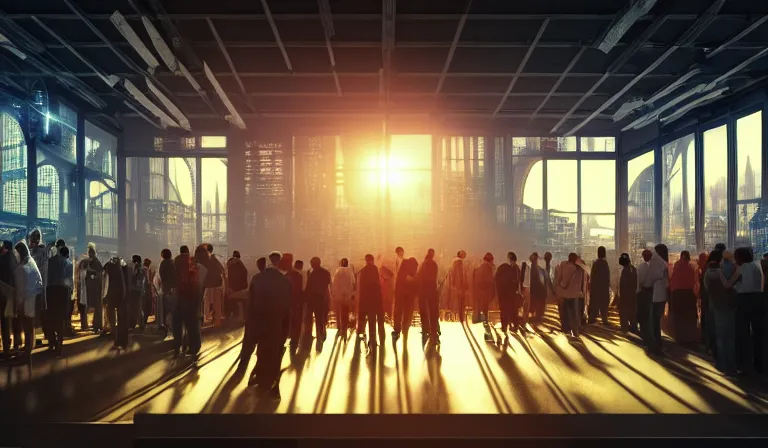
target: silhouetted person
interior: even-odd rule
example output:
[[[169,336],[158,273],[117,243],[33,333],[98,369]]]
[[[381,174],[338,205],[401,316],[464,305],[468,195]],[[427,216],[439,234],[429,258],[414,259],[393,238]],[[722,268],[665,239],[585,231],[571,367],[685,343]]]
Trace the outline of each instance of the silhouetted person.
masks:
[[[279,383],[280,367],[286,340],[288,336],[291,293],[291,281],[277,268],[281,258],[281,253],[272,253],[269,257],[271,266],[263,272],[254,276],[250,290],[251,296],[251,305],[249,309],[249,319],[256,329],[258,342],[257,355],[257,361],[250,384],[256,384],[262,394],[269,394],[270,398],[280,400]]]
[[[28,238],[29,243],[27,247],[30,253],[30,256],[34,259],[41,276],[43,287],[35,301],[36,311],[34,315],[34,322],[35,328],[41,328],[46,339],[49,341],[53,339],[50,333],[50,329],[46,318],[47,304],[46,296],[47,280],[47,262],[51,254],[50,248],[44,243],[41,229],[36,227],[29,233]],[[41,345],[43,340],[36,340],[36,345]]]
[[[517,264],[517,255],[513,252],[508,252],[507,257],[508,263],[501,264],[496,271],[495,278],[496,289],[499,300],[501,319],[501,331],[505,334],[509,331],[516,331],[518,323],[518,316],[519,310],[522,305],[521,284],[522,280],[520,267]]]
[[[127,267],[129,268],[127,280],[127,292],[126,297],[128,304],[128,312],[130,317],[128,330],[134,329],[137,325],[142,327],[143,319],[143,308],[142,304],[147,285],[147,281],[141,258],[138,254],[132,257],[132,263]]]
[[[374,349],[377,345],[376,332],[378,327],[379,339],[384,340],[384,316],[382,290],[379,275],[379,270],[375,264],[373,255],[367,254],[365,258],[366,265],[359,271],[357,285],[358,325],[357,332],[361,340],[365,333],[365,324],[368,323],[369,335],[368,345],[370,349]]]
[[[563,305],[560,307],[561,315],[562,331],[572,338],[579,338],[580,334],[581,318],[582,311],[579,302],[579,298],[583,297],[585,291],[586,273],[580,264],[578,255],[574,253],[570,253],[567,260],[562,262],[556,270],[555,285],[557,289],[559,298]]]
[[[619,259],[619,263],[622,268],[619,282],[618,295],[619,299],[618,304],[621,329],[625,332],[637,333],[637,294],[638,278],[637,269],[632,265],[630,257],[627,253],[622,253]]]
[[[107,320],[111,328],[112,335],[114,340],[114,348],[123,348],[127,347],[128,339],[128,314],[127,309],[125,272],[126,262],[121,258],[117,257],[113,257],[105,264],[104,269],[107,287],[106,298]]]
[[[435,253],[434,249],[429,249],[424,260],[420,266],[417,278],[418,284],[419,310],[422,328],[422,344],[426,343],[428,339],[434,344],[439,344],[438,328],[439,316],[439,299],[437,279],[438,277],[438,266],[434,259]]]
[[[752,248],[744,247],[736,249],[734,256],[736,267],[732,276],[727,282],[726,286],[735,289],[736,318],[735,324],[736,357],[738,369],[744,371],[749,364],[753,364],[757,373],[764,373],[764,338],[766,314],[766,303],[763,295],[764,279],[761,266],[755,262]],[[750,344],[752,349],[750,354]]]
[[[338,328],[338,334],[342,339],[346,341],[349,324],[349,314],[353,309],[353,303],[352,296],[355,291],[355,280],[354,273],[349,266],[348,259],[344,258],[340,261],[340,265],[334,272],[332,282],[332,299],[334,308],[336,313]]]
[[[104,326],[103,321],[103,303],[102,298],[103,276],[103,266],[97,255],[95,246],[89,243],[87,254],[78,262],[78,302],[80,306],[81,314],[81,325],[82,329],[88,329],[87,318],[87,313],[89,308],[94,308],[94,313],[91,328],[95,334],[103,331]]]
[[[247,300],[241,302],[237,300],[232,299],[231,295],[238,292],[247,290],[249,285],[248,271],[241,259],[240,251],[233,251],[233,257],[227,263],[227,282],[228,286],[227,297],[227,309],[226,313],[228,317],[235,316],[235,309],[242,307],[243,312],[242,316],[245,320],[245,310],[247,306]]]
[[[736,325],[734,291],[726,286],[727,282],[723,274],[722,264],[723,258],[723,250],[716,249],[709,254],[708,267],[705,273],[703,282],[708,294],[709,306],[711,313],[716,345],[715,364],[716,368],[725,375],[737,375],[737,370],[735,326]]]
[[[265,257],[261,257],[257,260],[256,265],[257,263],[257,268],[259,272],[263,272],[266,268],[267,261]]]
[[[638,279],[638,300],[637,317],[641,335],[646,347],[650,349],[652,342],[651,326],[653,297],[653,288],[654,284],[649,274],[650,264],[653,254],[650,250],[646,249],[642,252],[643,262],[637,267]]]
[[[12,331],[15,317],[15,308],[14,310],[15,296],[6,296],[6,288],[0,289],[0,325],[3,353],[0,355],[0,359],[8,359],[10,350],[11,334],[14,333],[14,348],[18,349],[20,345],[20,331]],[[15,280],[14,273],[18,262],[14,253],[13,245],[10,241],[4,240],[0,249],[0,280],[6,285],[11,288],[15,288]]]
[[[662,337],[661,324],[666,304],[669,298],[668,247],[663,244],[657,244],[654,249],[655,252],[649,263],[649,267],[647,279],[652,283],[653,299],[652,307],[651,328],[652,344],[650,350],[652,354],[658,355],[662,355]]]
[[[418,291],[418,286],[416,282],[416,277],[418,269],[418,264],[415,258],[409,258],[402,263],[396,277],[394,313],[394,329],[392,333],[393,342],[396,342],[402,332],[405,341],[407,341],[408,332],[412,322],[416,296]]]
[[[458,250],[456,258],[453,261],[449,270],[448,277],[448,303],[446,306],[449,311],[456,313],[460,322],[464,322],[466,307],[466,298],[469,287],[468,268],[465,262],[466,252],[462,250]]]
[[[182,246],[179,254],[174,261],[176,275],[177,295],[177,305],[175,310],[173,327],[174,335],[174,356],[179,357],[182,344],[184,331],[186,331],[189,347],[188,347],[190,355],[197,357],[201,346],[200,325],[201,309],[204,282],[207,272],[208,253],[206,246],[200,246],[196,249],[194,258],[190,255],[188,246]]]
[[[168,248],[161,250],[161,256],[162,260],[158,269],[156,276],[159,280],[160,288],[162,292],[161,296],[158,300],[159,307],[158,317],[163,325],[172,331],[171,319],[168,318],[172,316],[175,305],[177,294],[176,287],[176,275],[174,262],[172,258],[172,252]]]
[[[48,260],[48,284],[46,297],[48,301],[49,325],[51,340],[49,340],[49,350],[56,350],[58,357],[62,354],[65,327],[68,327],[71,321],[71,315],[70,306],[73,288],[73,265],[69,257],[69,248],[63,245],[55,255]]]
[[[610,269],[606,259],[606,251],[605,247],[599,246],[597,253],[598,259],[593,262],[590,274],[589,282],[590,297],[588,309],[589,321],[590,324],[595,323],[599,314],[602,320],[603,325],[609,325],[608,312],[610,301]]]
[[[295,353],[299,346],[302,337],[303,329],[311,329],[311,321],[308,327],[305,325],[305,310],[307,304],[303,286],[304,280],[302,272],[304,265],[303,260],[297,260],[294,264],[293,268],[286,274],[291,283],[291,296],[290,327],[289,332],[291,353]],[[307,315],[310,311],[306,311]]]
[[[690,252],[682,250],[680,259],[675,263],[672,274],[670,287],[671,291],[670,310],[670,327],[673,338],[679,343],[684,344],[694,343],[697,339],[697,325],[698,321],[697,300],[694,290],[697,282],[695,269],[691,262]]]
[[[224,288],[227,282],[226,276],[226,272],[222,264],[214,254],[214,246],[210,244],[204,244],[208,253],[208,259],[206,267],[208,270],[205,283],[203,314],[204,321],[212,320],[216,326],[221,323],[223,296]]]
[[[310,261],[311,269],[308,275],[305,291],[309,308],[314,316],[318,346],[321,347],[327,336],[326,326],[331,294],[330,295],[331,276],[330,272],[321,266],[321,260],[317,257],[313,257]]]
[[[153,291],[153,283],[155,272],[151,267],[152,261],[148,258],[144,258],[142,265],[145,278],[145,287],[142,294],[141,305],[141,314],[140,327],[143,331],[148,324],[148,320],[153,311],[154,292]],[[156,324],[160,324],[159,323],[156,319]]]
[[[528,282],[530,294],[530,314],[531,322],[535,324],[541,323],[546,307],[547,292],[548,282],[546,276],[546,272],[539,264],[539,256],[537,252],[531,254],[528,272],[529,278]]]

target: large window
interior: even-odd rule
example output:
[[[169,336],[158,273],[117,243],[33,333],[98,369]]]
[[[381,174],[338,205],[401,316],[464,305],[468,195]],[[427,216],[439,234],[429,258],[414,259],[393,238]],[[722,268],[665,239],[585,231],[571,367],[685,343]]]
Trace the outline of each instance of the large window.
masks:
[[[6,112],[1,112],[0,117],[0,150],[2,154],[2,165],[0,165],[0,181],[2,185],[2,208],[4,212],[22,215],[27,215],[27,148],[21,128],[17,120]]]
[[[215,254],[224,257],[228,256],[227,237],[227,159],[217,158],[203,158],[201,162],[202,202],[202,239],[214,246]]]
[[[581,137],[581,146],[580,150],[583,152],[615,152],[615,137]]]
[[[726,125],[705,131],[703,137],[704,193],[704,244],[706,250],[712,250],[717,243],[727,243],[728,230],[728,219],[727,215],[728,207],[727,169],[728,165],[728,133]]]
[[[59,220],[60,205],[59,176],[57,169],[51,165],[43,165],[38,168],[38,183],[37,187],[38,209],[38,218],[55,221]]]
[[[761,200],[763,163],[762,150],[762,111],[758,112],[736,120],[737,197],[736,224],[736,246],[752,246],[761,240],[760,235],[765,232],[757,212]]]
[[[640,259],[640,255],[643,250],[655,244],[654,218],[654,151],[649,151],[628,161],[627,166],[628,194],[627,201],[628,214],[627,216],[629,247],[632,254],[636,260]]]
[[[568,252],[575,250],[579,244],[577,232],[578,192],[579,186],[577,168],[578,161],[572,160],[547,160],[546,165],[547,173],[546,177],[547,187],[547,207],[549,215],[548,224],[548,239],[546,247],[542,248],[551,251],[557,259],[564,259]]]
[[[680,138],[663,146],[662,151],[662,240],[672,252],[678,252],[684,250],[695,251],[696,247],[695,228],[696,203],[695,188],[695,142],[694,135],[692,134]]]
[[[581,160],[581,233],[582,251],[586,261],[595,259],[598,247],[603,246],[610,250],[615,249],[615,219],[616,197],[616,160]]]

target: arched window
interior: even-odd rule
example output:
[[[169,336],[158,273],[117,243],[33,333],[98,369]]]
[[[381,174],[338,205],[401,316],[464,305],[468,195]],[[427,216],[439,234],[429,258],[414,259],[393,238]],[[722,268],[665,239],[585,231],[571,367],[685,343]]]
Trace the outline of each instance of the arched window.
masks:
[[[2,211],[9,213],[27,215],[27,149],[24,137],[20,126],[16,119],[6,112],[1,112],[0,117],[0,151],[2,155],[2,163],[0,170],[0,181],[2,185]]]
[[[51,165],[39,166],[37,171],[38,175],[37,193],[38,201],[38,218],[58,221],[60,212],[60,200],[59,177],[57,169]]]

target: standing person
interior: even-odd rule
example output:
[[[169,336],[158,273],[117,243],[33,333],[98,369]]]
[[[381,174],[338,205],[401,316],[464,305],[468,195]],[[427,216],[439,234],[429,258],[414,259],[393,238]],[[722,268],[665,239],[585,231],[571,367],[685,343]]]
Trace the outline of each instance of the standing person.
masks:
[[[726,287],[722,266],[723,256],[723,250],[716,249],[710,253],[708,267],[704,275],[704,285],[707,290],[709,301],[709,305],[713,319],[717,349],[715,359],[716,368],[726,375],[732,376],[737,374],[737,364],[735,351],[736,347],[735,332],[735,309],[733,292]]]
[[[499,300],[501,319],[501,331],[506,335],[508,331],[516,331],[518,322],[518,317],[519,309],[522,303],[522,298],[520,293],[521,283],[521,272],[517,262],[517,256],[513,251],[507,254],[508,263],[501,264],[497,270],[495,276],[496,289]]]
[[[665,308],[669,298],[669,273],[668,267],[669,259],[667,246],[663,244],[657,244],[654,249],[655,252],[649,263],[649,267],[646,279],[653,284],[652,299],[651,328],[652,344],[650,350],[651,353],[658,356],[663,355],[662,346],[663,344],[661,326]]]
[[[31,364],[31,355],[35,345],[34,324],[35,314],[37,310],[37,300],[43,288],[42,278],[35,261],[31,256],[25,241],[20,241],[15,247],[19,262],[14,271],[14,278],[16,295],[14,302],[15,313],[19,320],[24,331],[25,350],[18,360],[22,363]]]
[[[375,264],[373,255],[367,254],[365,257],[365,265],[360,271],[358,275],[357,288],[357,299],[358,312],[357,325],[358,339],[363,340],[365,333],[365,324],[367,321],[369,331],[368,346],[372,351],[378,345],[376,333],[378,326],[379,338],[384,342],[384,327],[383,323],[384,317],[382,289],[379,277],[379,270]]]
[[[149,317],[153,311],[153,306],[154,298],[157,293],[154,289],[154,282],[155,270],[151,268],[152,262],[150,258],[144,258],[142,267],[145,280],[145,286],[142,295],[141,303],[142,315],[140,323],[140,327],[142,331],[147,327]],[[156,315],[155,325],[159,326],[159,322]]]
[[[305,326],[305,309],[307,304],[304,292],[304,278],[302,273],[304,265],[303,260],[296,260],[292,270],[286,274],[291,283],[291,298],[290,323],[289,336],[291,340],[290,344],[291,354],[295,353],[299,346],[303,333],[303,328],[311,331],[311,322],[309,326]],[[311,320],[311,315],[307,309],[306,313],[309,314]]]
[[[715,250],[720,250],[723,256],[722,267],[722,271],[724,276],[728,279],[732,277],[736,267],[733,261],[733,254],[727,250],[727,247],[725,243],[717,243],[715,246]]]
[[[114,349],[127,347],[128,339],[128,314],[127,309],[125,271],[126,263],[122,258],[114,257],[105,264],[104,270],[106,278],[106,301],[107,307],[106,320],[110,327],[114,341]]]
[[[641,336],[647,348],[650,349],[653,344],[653,340],[651,330],[651,324],[653,301],[653,288],[654,284],[649,274],[650,264],[653,254],[650,250],[646,249],[642,252],[643,262],[637,267],[638,277],[638,304],[637,313]]]
[[[697,282],[695,269],[691,263],[691,257],[689,251],[682,251],[680,259],[674,264],[670,286],[672,298],[670,302],[670,313],[672,320],[670,328],[673,332],[674,339],[681,344],[689,344],[697,341],[697,299],[694,292]]]
[[[161,251],[161,256],[162,260],[158,269],[156,277],[159,281],[161,292],[161,296],[158,301],[159,306],[158,317],[163,326],[168,330],[172,331],[171,319],[172,311],[175,307],[176,289],[176,273],[171,250],[166,248]]]
[[[344,258],[340,261],[340,265],[334,272],[332,282],[332,296],[333,306],[336,313],[338,327],[338,331],[337,335],[345,341],[347,340],[347,332],[349,325],[349,314],[353,308],[352,296],[355,291],[355,281],[354,274],[349,266],[348,259]]]
[[[256,331],[256,337],[258,342],[257,355],[257,361],[249,385],[257,385],[261,395],[268,395],[271,399],[279,401],[280,397],[279,385],[281,360],[285,349],[284,345],[288,336],[291,293],[291,281],[278,268],[281,258],[281,253],[273,252],[269,257],[271,266],[263,272],[254,276],[250,289],[251,297],[249,311],[249,319]],[[320,273],[319,258],[315,269],[316,275]]]
[[[321,261],[319,257],[313,257],[310,261],[311,270],[308,275],[305,294],[307,295],[307,302],[309,306],[310,312],[314,315],[316,331],[316,337],[318,341],[318,349],[320,349],[327,336],[326,326],[331,294],[330,295],[331,276],[330,272],[321,266]],[[312,330],[307,330],[310,334]]]
[[[14,253],[13,245],[10,241],[4,240],[0,249],[0,282],[4,283],[4,287],[0,291],[0,326],[3,352],[0,358],[8,360],[11,347],[10,343],[13,323],[15,316],[15,296],[10,295],[10,288],[15,288],[15,270],[18,262]],[[18,350],[20,336],[19,332],[13,331],[14,335],[14,348]]]
[[[528,262],[523,261],[521,266],[522,282],[521,286],[522,306],[522,316],[520,329],[525,332],[525,328],[530,316],[530,268],[528,264],[533,255],[531,255]]]
[[[424,260],[419,269],[417,277],[418,287],[419,307],[419,311],[422,327],[422,345],[426,344],[428,338],[435,345],[439,344],[438,328],[439,314],[439,299],[437,279],[438,277],[438,266],[434,259],[435,255],[434,249],[429,249]]]
[[[254,275],[249,286],[248,303],[246,307],[246,319],[238,369],[242,371],[246,369],[258,342],[256,324],[256,322],[251,318],[253,287],[255,277]],[[260,257],[257,261],[257,275],[263,273],[267,268],[267,261],[265,257]]]
[[[233,256],[227,263],[227,271],[228,287],[226,300],[228,304],[226,313],[227,317],[234,317],[234,308],[241,308],[240,316],[245,320],[245,311],[248,301],[239,302],[231,298],[232,294],[247,290],[249,286],[248,277],[248,271],[245,265],[241,260],[241,256],[239,251],[234,251]]]
[[[637,310],[637,296],[638,276],[637,269],[632,265],[630,257],[627,253],[622,253],[619,259],[619,263],[621,267],[621,271],[618,290],[620,326],[622,332],[638,333]]]
[[[73,286],[73,266],[69,256],[69,248],[62,246],[55,255],[48,260],[48,284],[46,296],[48,301],[49,325],[51,340],[49,340],[49,351],[56,351],[58,356],[61,356],[62,352],[65,327],[70,323],[71,317],[70,306]]]
[[[47,262],[50,256],[50,249],[42,240],[42,231],[36,227],[28,234],[29,242],[28,249],[38,268],[42,279],[43,287],[35,301],[34,325],[36,329],[41,327],[44,337],[50,342],[53,338],[50,334],[50,329],[46,317],[47,303],[46,298],[47,276]],[[35,344],[42,345],[42,339],[36,339]]]
[[[466,306],[466,296],[469,288],[468,273],[468,269],[465,262],[466,252],[462,250],[459,250],[456,257],[453,261],[448,273],[448,299],[446,307],[449,312],[454,313],[460,322],[464,322]]]
[[[763,373],[764,351],[764,337],[766,313],[766,305],[763,295],[764,279],[761,266],[755,262],[751,248],[744,247],[736,249],[734,255],[736,267],[732,276],[726,283],[725,287],[732,287],[736,293],[735,303],[736,309],[735,331],[737,368],[744,370],[747,365],[752,362],[757,373]],[[752,354],[748,353],[751,338]]]
[[[223,296],[224,288],[226,284],[226,273],[221,263],[214,254],[214,246],[210,244],[204,244],[208,253],[208,265],[206,266],[208,273],[206,278],[203,314],[204,322],[211,321],[211,319],[216,327],[221,323]]]
[[[610,300],[610,269],[606,259],[606,250],[604,246],[599,246],[597,252],[598,259],[593,262],[589,278],[590,278],[590,297],[588,309],[589,323],[594,324],[597,320],[598,313],[600,314],[603,325],[609,326],[608,311]]]
[[[415,305],[414,303],[417,293],[417,288],[416,277],[418,269],[418,264],[414,257],[403,261],[398,271],[396,280],[395,291],[395,297],[394,328],[392,334],[393,343],[398,340],[402,331],[404,342],[404,346],[407,341],[408,332],[412,322]]]
[[[128,305],[128,312],[130,316],[128,327],[129,331],[133,330],[136,326],[143,327],[143,310],[142,303],[145,293],[147,285],[146,277],[141,256],[137,255],[132,255],[132,263],[129,267],[127,280],[126,297]]]
[[[709,294],[704,285],[704,275],[708,268],[709,253],[703,252],[699,254],[698,263],[698,275],[699,287],[698,289],[700,301],[700,333],[699,338],[705,345],[709,354],[714,357],[716,352],[716,341],[714,319],[709,304]]]
[[[84,308],[81,312],[81,325],[83,329],[87,329],[87,313],[89,308],[94,308],[94,314],[91,329],[97,334],[103,331],[103,307],[102,298],[103,276],[103,267],[101,261],[98,259],[95,246],[92,243],[88,245],[87,254],[82,258],[78,264],[78,294],[80,307]]]
[[[202,309],[201,305],[205,282],[208,271],[209,254],[205,245],[200,245],[195,250],[194,257],[190,256],[188,247],[182,246],[179,257],[178,255],[174,262],[176,274],[177,296],[177,305],[175,313],[173,326],[174,334],[174,358],[179,356],[183,338],[183,330],[186,330],[189,346],[189,353],[196,361],[201,347],[200,321],[202,316]]]
[[[482,322],[484,327],[486,341],[493,342],[493,339],[488,321],[488,314],[490,303],[493,299],[495,295],[495,285],[494,281],[495,267],[493,263],[495,257],[490,253],[486,253],[481,264],[473,272],[473,281],[475,301],[474,307],[475,319]]]
[[[535,325],[542,321],[546,307],[547,291],[547,285],[546,272],[539,264],[539,253],[533,252],[530,258],[530,265],[527,271],[528,279],[528,287],[529,293],[531,322]]]
[[[559,300],[563,301],[561,309],[564,316],[561,317],[562,327],[563,332],[571,338],[578,339],[580,335],[580,324],[581,326],[580,309],[578,299],[583,296],[584,292],[586,274],[584,270],[578,262],[578,255],[574,253],[570,253],[567,261],[563,261],[556,271],[556,276],[555,283]]]

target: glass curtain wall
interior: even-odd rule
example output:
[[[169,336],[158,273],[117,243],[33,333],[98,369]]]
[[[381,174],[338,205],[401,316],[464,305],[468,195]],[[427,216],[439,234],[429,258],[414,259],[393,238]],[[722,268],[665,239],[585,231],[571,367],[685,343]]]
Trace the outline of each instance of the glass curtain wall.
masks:
[[[761,110],[736,120],[736,174],[737,178],[736,187],[736,247],[748,246],[757,248],[760,254],[768,248],[768,243],[765,239],[765,226],[758,212],[762,198],[762,180],[764,165],[762,146],[762,131],[763,116]]]
[[[704,201],[704,249],[710,252],[717,243],[727,243],[728,237],[728,132],[726,124],[716,128],[708,130],[703,133]]]
[[[202,158],[201,163],[201,177],[202,209],[201,213],[202,223],[202,240],[213,245],[215,254],[221,257],[228,257],[230,253],[228,248],[227,225],[228,200],[227,193],[227,158]]]
[[[85,165],[87,169],[85,174],[86,182],[86,237],[91,240],[99,240],[98,250],[113,253],[117,252],[117,227],[118,219],[117,196],[117,185],[115,180],[117,176],[117,138],[86,120],[85,125]]]
[[[2,185],[2,203],[0,207],[3,212],[17,215],[26,216],[27,212],[27,146],[21,128],[16,118],[7,112],[0,112],[0,149],[2,153],[0,171],[0,181]]]
[[[628,160],[627,165],[627,210],[628,244],[630,253],[635,263],[642,261],[641,254],[644,249],[653,247],[656,239],[654,225],[654,205],[655,201],[654,192],[654,167],[655,163],[653,150]]]
[[[678,253],[686,249],[694,254],[697,248],[695,230],[696,208],[696,170],[695,141],[694,134],[690,134],[662,146],[662,227],[661,231],[662,241],[669,247],[670,253]]]

